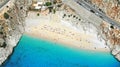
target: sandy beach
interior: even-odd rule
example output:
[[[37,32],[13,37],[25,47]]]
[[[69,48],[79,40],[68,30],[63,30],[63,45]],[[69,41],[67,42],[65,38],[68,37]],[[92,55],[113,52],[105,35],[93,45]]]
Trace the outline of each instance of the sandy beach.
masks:
[[[85,32],[80,32],[80,30],[79,30],[73,26],[63,20],[60,19],[60,15],[57,15],[60,13],[58,12],[55,14],[49,14],[46,16],[44,16],[40,14],[40,17],[39,15],[38,17],[36,12],[29,12],[28,17],[27,17],[25,22],[26,22],[25,34],[40,38],[46,39],[52,41],[59,43],[65,44],[65,45],[70,47],[72,48],[85,49],[90,50],[105,51],[109,51],[109,49],[105,44],[104,46],[104,42],[98,40],[96,36],[93,35],[95,34],[88,34],[90,35],[83,33]]]

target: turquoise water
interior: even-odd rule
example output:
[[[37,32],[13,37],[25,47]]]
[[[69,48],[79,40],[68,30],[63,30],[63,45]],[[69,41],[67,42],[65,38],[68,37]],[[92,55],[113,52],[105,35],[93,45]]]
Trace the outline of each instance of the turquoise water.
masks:
[[[99,52],[83,50],[79,49],[71,48],[58,44],[50,42],[40,39],[35,38],[25,35],[23,35],[23,36],[19,43],[15,48],[13,53],[11,57],[4,63],[2,67],[120,67],[120,63],[108,52]]]

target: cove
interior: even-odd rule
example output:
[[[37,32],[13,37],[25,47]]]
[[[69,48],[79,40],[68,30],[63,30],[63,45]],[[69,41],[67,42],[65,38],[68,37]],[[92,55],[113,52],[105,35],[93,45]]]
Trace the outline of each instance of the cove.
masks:
[[[15,46],[14,51],[10,58],[5,61],[5,63],[1,66],[0,67],[120,67],[120,62],[119,62],[108,52],[91,51],[80,49],[71,48],[63,45],[52,42],[46,40],[40,39],[26,35],[23,35],[20,41],[16,47]]]

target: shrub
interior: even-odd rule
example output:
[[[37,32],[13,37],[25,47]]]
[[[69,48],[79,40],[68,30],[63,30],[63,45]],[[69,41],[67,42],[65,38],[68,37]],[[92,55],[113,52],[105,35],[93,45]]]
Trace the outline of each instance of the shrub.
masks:
[[[70,15],[67,16],[70,17]]]
[[[63,15],[66,16],[66,14]]]
[[[9,15],[6,13],[4,13],[4,17],[5,19],[9,19]]]
[[[39,13],[37,13],[37,16],[39,16]]]
[[[75,18],[78,19],[78,17]]]
[[[45,6],[49,6],[53,4],[51,2],[47,2],[46,1]]]
[[[73,18],[77,17],[75,16],[74,14]]]
[[[49,7],[48,10],[49,8],[49,12],[52,12],[53,7]]]
[[[54,8],[53,11],[54,15],[56,12],[56,10]]]

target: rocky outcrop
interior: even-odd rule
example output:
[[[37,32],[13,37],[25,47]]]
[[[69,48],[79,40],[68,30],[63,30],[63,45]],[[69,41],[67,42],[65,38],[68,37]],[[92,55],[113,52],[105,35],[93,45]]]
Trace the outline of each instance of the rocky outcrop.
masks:
[[[4,12],[3,16],[6,17],[7,14],[7,18],[6,19],[2,18],[4,19],[0,19],[0,64],[2,64],[12,52],[14,47],[16,46],[24,31],[24,22],[25,18],[27,15],[28,10],[28,6],[32,3],[31,0],[10,0],[12,1],[12,5],[5,7],[5,8],[9,9],[5,12]]]
[[[102,31],[102,36],[106,42],[106,44],[110,49],[112,54],[120,61],[120,29],[119,29],[116,27],[109,24],[105,22],[103,22],[100,26],[100,27]]]
[[[120,29],[118,28],[114,25],[108,24],[107,22],[103,22],[102,24],[101,22],[100,29],[102,30],[102,34],[101,34],[105,41],[106,41],[106,46],[107,44],[110,49],[112,54],[120,61]],[[119,24],[120,22],[120,0],[89,0],[88,2],[92,4],[93,6],[94,4],[94,8],[98,9],[105,14],[110,18],[118,22]]]

